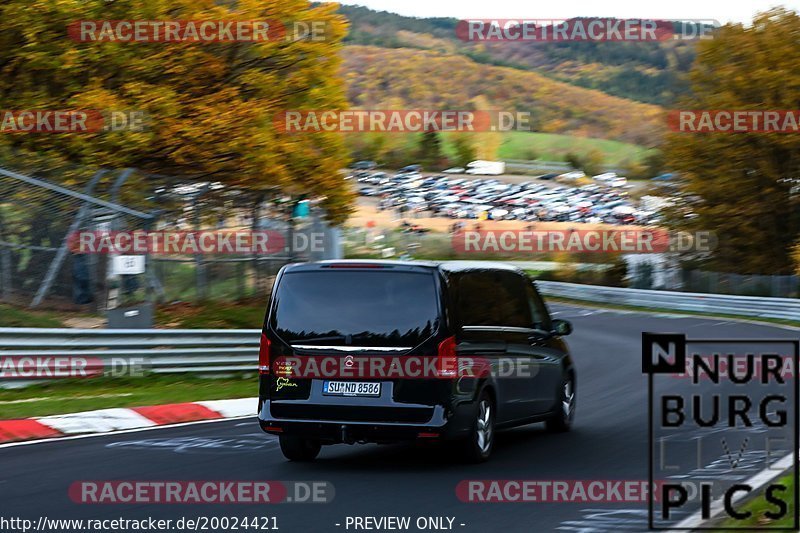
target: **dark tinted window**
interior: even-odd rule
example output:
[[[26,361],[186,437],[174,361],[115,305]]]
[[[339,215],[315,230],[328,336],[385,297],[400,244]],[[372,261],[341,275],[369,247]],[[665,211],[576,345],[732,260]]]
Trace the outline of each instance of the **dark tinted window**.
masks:
[[[525,291],[525,281],[519,276],[509,272],[497,271],[479,271],[454,275],[451,285],[453,288],[455,305],[458,313],[460,326],[504,326],[531,327],[530,310]]]
[[[549,313],[543,300],[532,282],[527,282],[527,291],[529,304],[534,325],[542,329],[549,331],[552,327]]]
[[[316,271],[284,274],[276,290],[273,327],[285,342],[330,345],[379,346],[415,346],[433,334],[438,324],[438,302],[436,284],[432,274],[383,271]]]

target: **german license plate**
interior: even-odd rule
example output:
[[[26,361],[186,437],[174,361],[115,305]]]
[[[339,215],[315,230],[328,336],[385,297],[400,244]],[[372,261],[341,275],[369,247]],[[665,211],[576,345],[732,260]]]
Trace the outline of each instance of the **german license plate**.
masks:
[[[381,383],[367,382],[341,381],[323,381],[323,394],[328,395],[351,396],[369,396],[373,397],[380,396],[381,387]]]

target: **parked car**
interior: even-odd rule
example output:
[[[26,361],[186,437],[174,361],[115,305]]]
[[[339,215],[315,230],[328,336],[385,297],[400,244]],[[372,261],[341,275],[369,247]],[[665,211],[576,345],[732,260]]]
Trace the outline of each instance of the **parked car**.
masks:
[[[593,209],[610,202],[621,201],[635,209],[639,208],[636,201],[626,198],[629,185],[613,188],[606,182],[579,187],[546,184],[539,181],[513,184],[494,179],[476,178],[466,179],[451,175],[424,176],[416,171],[400,173],[390,176],[382,172],[357,171],[358,181],[365,185],[373,185],[374,189],[365,188],[360,191],[361,196],[381,195],[381,205],[383,209],[409,204],[417,212],[423,210],[434,216],[474,219],[491,214],[491,218],[498,220],[561,220],[577,222],[589,222],[597,219]],[[609,217],[607,222],[620,225],[624,221]],[[422,202],[413,198],[423,198]]]
[[[595,182],[603,183],[607,183],[612,181],[617,178],[617,174],[614,172],[608,172],[597,175],[592,178]]]
[[[652,178],[653,181],[668,181],[673,180],[675,176],[674,175],[673,173],[665,173],[663,174],[662,174]]]
[[[493,451],[496,430],[543,421],[551,431],[567,431],[572,425],[576,402],[576,370],[563,337],[571,332],[571,323],[551,317],[533,282],[520,269],[499,263],[382,261],[350,260],[288,265],[278,272],[262,331],[259,359],[259,422],[263,431],[278,436],[283,454],[291,461],[314,460],[324,444],[437,440],[453,446],[469,461],[486,461]],[[399,363],[430,356],[435,358],[434,375],[403,375],[388,377],[296,376],[290,372],[313,358],[329,358],[336,365],[373,367],[376,358],[392,358]],[[482,372],[463,376],[464,365],[479,360],[487,370],[509,362],[526,372]]]
[[[357,161],[352,166],[353,169],[362,170],[371,170],[377,167],[377,164],[373,161]]]
[[[381,185],[388,184],[390,181],[386,173],[382,172],[376,172],[369,175],[364,181],[376,185]]]
[[[557,177],[559,180],[568,181],[574,181],[586,177],[586,174],[582,171],[570,171],[572,172],[563,173]]]

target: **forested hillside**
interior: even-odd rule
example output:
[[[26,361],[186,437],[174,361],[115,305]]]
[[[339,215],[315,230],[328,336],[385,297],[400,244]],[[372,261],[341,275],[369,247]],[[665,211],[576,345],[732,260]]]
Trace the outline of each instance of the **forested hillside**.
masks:
[[[421,19],[374,11],[363,7],[342,5],[339,10],[350,22],[350,30],[345,42],[349,44],[371,45],[387,48],[405,48],[428,49],[444,53],[464,56],[483,64],[505,66],[535,71],[553,78],[583,87],[597,89],[612,95],[660,105],[670,105],[686,88],[682,75],[687,72],[695,56],[694,41],[637,42],[513,42],[477,43],[460,41],[456,36],[457,18],[433,18]]]
[[[489,104],[491,109],[531,112],[533,129],[540,132],[565,133],[582,136],[612,139],[648,146],[659,144],[662,128],[662,111],[660,107],[624,99],[557,81],[537,73],[523,70],[479,64],[466,57],[429,50],[416,50],[412,53],[404,49],[393,49],[370,46],[351,45],[344,48],[343,71],[347,83],[348,99],[353,107],[395,109],[407,108],[465,109],[478,97]]]

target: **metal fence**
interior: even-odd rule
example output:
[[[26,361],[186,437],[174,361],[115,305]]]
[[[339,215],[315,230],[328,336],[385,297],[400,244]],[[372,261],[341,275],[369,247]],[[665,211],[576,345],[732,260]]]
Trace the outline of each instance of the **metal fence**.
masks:
[[[250,190],[189,178],[180,179],[150,174],[130,169],[114,170],[27,168],[28,173],[0,168],[0,301],[22,305],[101,312],[115,306],[156,301],[234,300],[266,293],[278,269],[287,262],[341,257],[338,231],[325,223],[323,211],[313,207],[301,216],[293,212],[295,201],[276,190]],[[256,254],[199,254],[147,255],[145,273],[111,277],[109,254],[74,253],[68,237],[83,232],[138,231],[267,231],[281,236],[286,244],[282,249]],[[325,238],[319,248],[297,247],[297,242],[309,242],[313,233]]]
[[[682,271],[682,289],[688,292],[698,292],[720,294],[778,297],[800,297],[800,276],[794,275],[748,275],[692,270]]]
[[[68,235],[82,231],[101,221],[115,219],[118,225],[146,228],[154,216],[140,209],[124,206],[102,197],[99,193],[103,179],[111,179],[111,196],[115,196],[118,191],[116,184],[127,172],[114,176],[103,170],[94,171],[87,179],[75,178],[67,179],[75,188],[60,185],[55,182],[0,168],[0,295],[4,301],[28,304],[32,306],[40,305],[48,296],[86,303],[97,290],[96,280],[102,278],[103,264],[95,257],[72,257],[68,248]]]
[[[107,330],[20,328],[0,328],[0,359],[23,361],[27,357],[44,358],[51,362],[35,366],[41,369],[55,370],[58,363],[67,370],[68,365],[78,363],[77,368],[88,377],[96,375],[115,377],[141,377],[150,373],[161,374],[185,373],[218,374],[256,371],[260,330]],[[7,377],[0,377],[0,383],[23,385],[49,376],[26,374],[24,369],[33,366],[20,364],[21,373],[8,372]],[[70,358],[68,363],[58,362],[58,358]]]
[[[589,284],[626,286],[631,288],[746,296],[763,296],[779,298],[800,298],[800,275],[743,275],[681,268],[678,257],[671,254],[626,254],[619,256],[598,253],[576,254],[513,252],[481,255],[456,251],[451,235],[439,232],[418,234],[412,231],[391,230],[372,228],[349,228],[344,231],[343,240],[346,256],[353,258],[403,258],[432,260],[489,259],[513,264],[523,269],[537,271],[548,280]],[[615,263],[621,258],[625,261],[622,272],[615,272]],[[415,218],[409,217],[406,221],[413,224]]]

